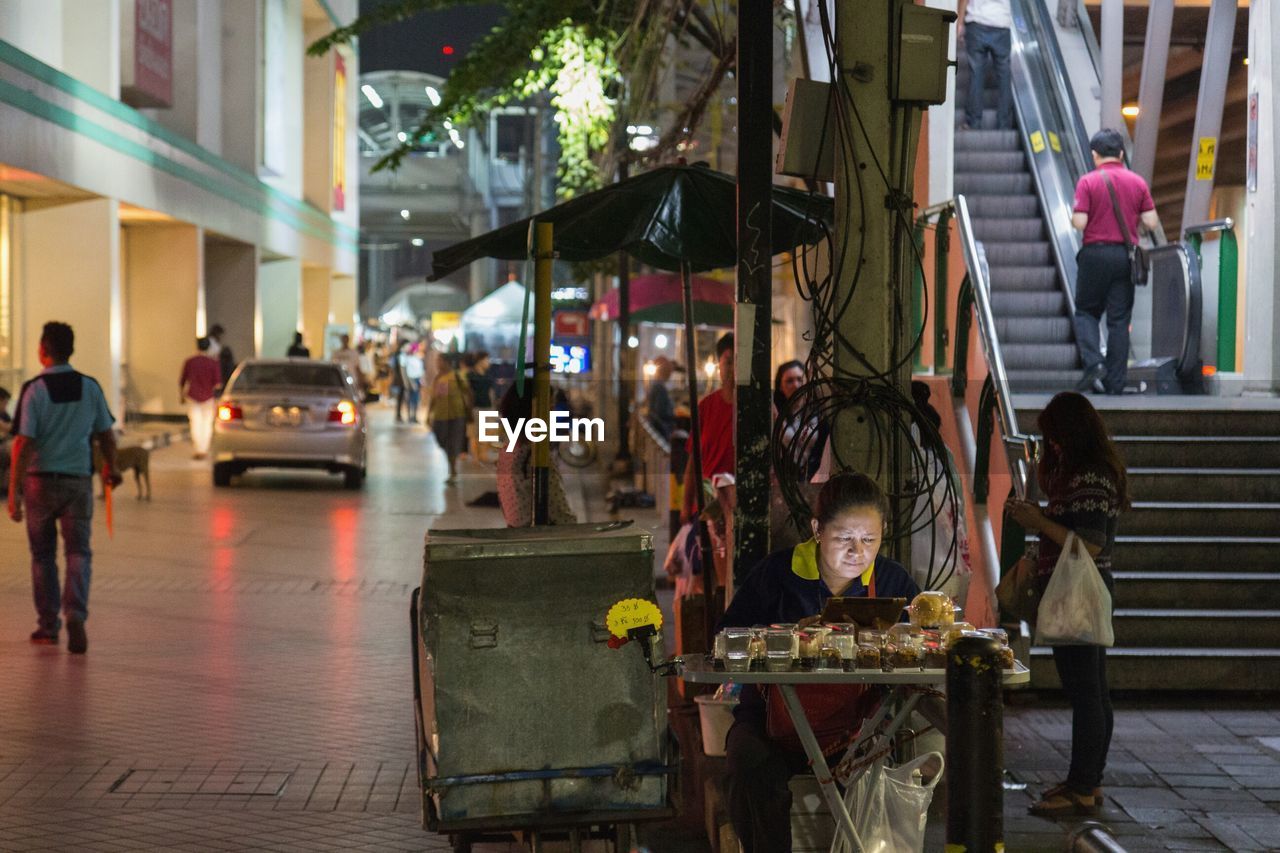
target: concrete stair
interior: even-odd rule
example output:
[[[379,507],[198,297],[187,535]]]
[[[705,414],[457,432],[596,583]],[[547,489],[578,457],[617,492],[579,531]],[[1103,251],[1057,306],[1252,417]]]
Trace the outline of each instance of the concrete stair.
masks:
[[[1113,690],[1248,691],[1280,689],[1280,401],[1214,400],[1203,398],[1094,398],[1129,468],[1133,508],[1122,516],[1114,557],[1116,647],[1108,652],[1108,674]],[[1032,648],[1032,686],[1046,688],[1060,686],[1049,648]],[[1035,433],[1035,416],[1048,398],[1015,394],[1021,427]]]

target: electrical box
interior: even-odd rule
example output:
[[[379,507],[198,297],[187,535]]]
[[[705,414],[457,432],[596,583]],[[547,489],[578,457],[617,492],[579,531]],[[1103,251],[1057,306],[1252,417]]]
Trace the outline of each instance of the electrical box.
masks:
[[[947,71],[952,62],[948,59],[950,26],[957,18],[953,11],[915,5],[905,5],[901,7],[898,33],[898,45],[892,90],[894,101],[928,105],[943,104],[946,100]]]
[[[834,180],[834,152],[837,145],[837,136],[831,84],[797,77],[790,85],[784,107],[782,135],[776,159],[775,170],[778,174],[830,182]]]

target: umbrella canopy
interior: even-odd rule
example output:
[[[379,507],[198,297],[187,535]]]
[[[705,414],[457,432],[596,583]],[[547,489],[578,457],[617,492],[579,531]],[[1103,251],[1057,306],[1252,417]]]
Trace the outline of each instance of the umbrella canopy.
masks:
[[[629,286],[630,321],[635,322],[678,324],[683,323],[682,282],[678,275],[663,273],[632,277]],[[727,327],[733,326],[734,284],[703,277],[692,277],[693,318],[696,325]],[[620,318],[620,291],[616,288],[610,290],[591,307],[590,317],[606,322]]]
[[[701,271],[736,266],[736,223],[737,183],[734,177],[703,166],[670,165],[662,167],[579,196],[533,216],[433,253],[433,280],[484,257],[521,261],[529,256],[528,237],[532,219],[555,225],[554,241],[558,259],[570,261],[596,260],[624,250],[641,262],[660,269]],[[765,249],[766,258],[804,243],[815,243],[822,236],[820,222],[830,222],[834,210],[831,198],[774,186],[770,243]]]
[[[509,325],[520,326],[526,297],[526,289],[521,283],[512,281],[501,286],[462,312],[461,320],[464,327],[476,328]]]
[[[469,295],[456,286],[443,283],[416,283],[402,288],[387,299],[378,311],[378,318],[388,325],[415,324],[429,319],[433,312],[460,312],[469,305]]]

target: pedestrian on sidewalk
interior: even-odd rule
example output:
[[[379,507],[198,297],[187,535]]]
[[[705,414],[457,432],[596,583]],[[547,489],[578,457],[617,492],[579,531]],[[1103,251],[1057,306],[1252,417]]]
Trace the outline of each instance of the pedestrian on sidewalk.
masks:
[[[1010,61],[1012,16],[1010,0],[959,0],[957,31],[957,38],[963,40],[969,67],[969,82],[965,105],[965,128],[981,130],[988,63],[994,71],[997,94],[996,129],[1013,129],[1012,93],[1010,78]]]
[[[221,385],[225,386],[228,382],[237,365],[232,349],[224,340],[225,329],[219,324],[214,324],[209,329],[208,335],[210,342],[209,356],[218,360],[221,373]]]
[[[389,395],[395,399],[395,421],[399,423],[404,421],[404,411],[407,400],[401,364],[406,356],[407,342],[398,342],[392,350],[388,360],[389,382]]]
[[[71,654],[83,654],[88,649],[85,628],[91,575],[92,441],[97,441],[103,457],[102,481],[118,486],[123,480],[116,472],[116,443],[112,428],[114,420],[98,382],[74,370],[68,362],[75,349],[73,328],[62,322],[45,323],[39,345],[39,359],[45,370],[22,386],[14,427],[8,504],[10,517],[17,523],[26,519],[32,562],[32,580],[39,627],[29,637],[34,644],[57,644],[60,625],[59,604],[66,619]],[[65,588],[60,591],[56,553],[59,528],[62,534],[66,559]]]
[[[309,359],[311,356],[309,348],[304,345],[302,332],[295,332],[294,339],[286,354],[287,358],[294,358]]]
[[[467,450],[467,424],[471,420],[473,408],[470,387],[460,369],[447,370],[443,370],[436,378],[431,394],[429,420],[438,444],[446,454],[449,474],[446,485],[454,485],[457,480],[457,458]]]
[[[1038,549],[1026,558],[1036,560],[1041,590],[1046,586],[1069,535],[1074,532],[1091,556],[1108,589],[1114,594],[1112,559],[1120,513],[1130,506],[1126,469],[1096,409],[1078,392],[1059,392],[1037,418],[1044,444],[1037,480],[1048,501],[1043,511],[1036,502],[1014,501],[1007,506],[1010,517],[1028,531],[1039,533]],[[1113,713],[1106,673],[1106,649],[1098,645],[1053,646],[1053,656],[1060,680],[1072,707],[1071,761],[1066,781],[1049,789],[1029,810],[1031,814],[1044,817],[1096,814],[1101,798],[1101,784],[1113,731]]]
[[[363,395],[365,384],[361,367],[361,355],[350,346],[350,336],[343,333],[340,337],[340,347],[332,353],[330,360],[345,367],[355,381],[359,392]]]
[[[209,356],[210,342],[208,337],[197,338],[197,353],[190,357],[184,362],[179,379],[180,400],[187,408],[194,458],[199,460],[207,457],[212,437],[217,392],[221,384],[221,368],[217,361]]]
[[[408,352],[402,355],[401,360],[402,381],[405,389],[407,405],[407,420],[411,423],[419,423],[418,413],[422,392],[425,369],[422,353],[420,349],[421,344],[415,344]]]
[[[1123,165],[1124,141],[1118,130],[1102,129],[1089,142],[1096,169],[1083,176],[1077,184],[1071,224],[1084,233],[1078,257],[1074,328],[1085,371],[1075,390],[1121,395],[1126,384],[1131,320],[1135,292],[1127,245],[1138,241],[1139,224],[1152,233],[1160,224],[1146,180]],[[1105,359],[1101,350],[1100,323],[1105,311],[1108,335]]]

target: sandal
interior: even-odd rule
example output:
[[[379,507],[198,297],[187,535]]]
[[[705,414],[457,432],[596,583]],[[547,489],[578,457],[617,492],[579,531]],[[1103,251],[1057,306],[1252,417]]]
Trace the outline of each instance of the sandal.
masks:
[[[1054,786],[1046,790],[1042,794],[1042,800],[1059,795],[1071,790],[1065,782]],[[1092,795],[1097,804],[1101,805],[1104,798],[1102,786],[1093,788]]]
[[[1035,816],[1050,818],[1073,816],[1092,816],[1098,813],[1098,800],[1093,794],[1082,795],[1062,785],[1048,790],[1041,800],[1028,808],[1028,813]]]

